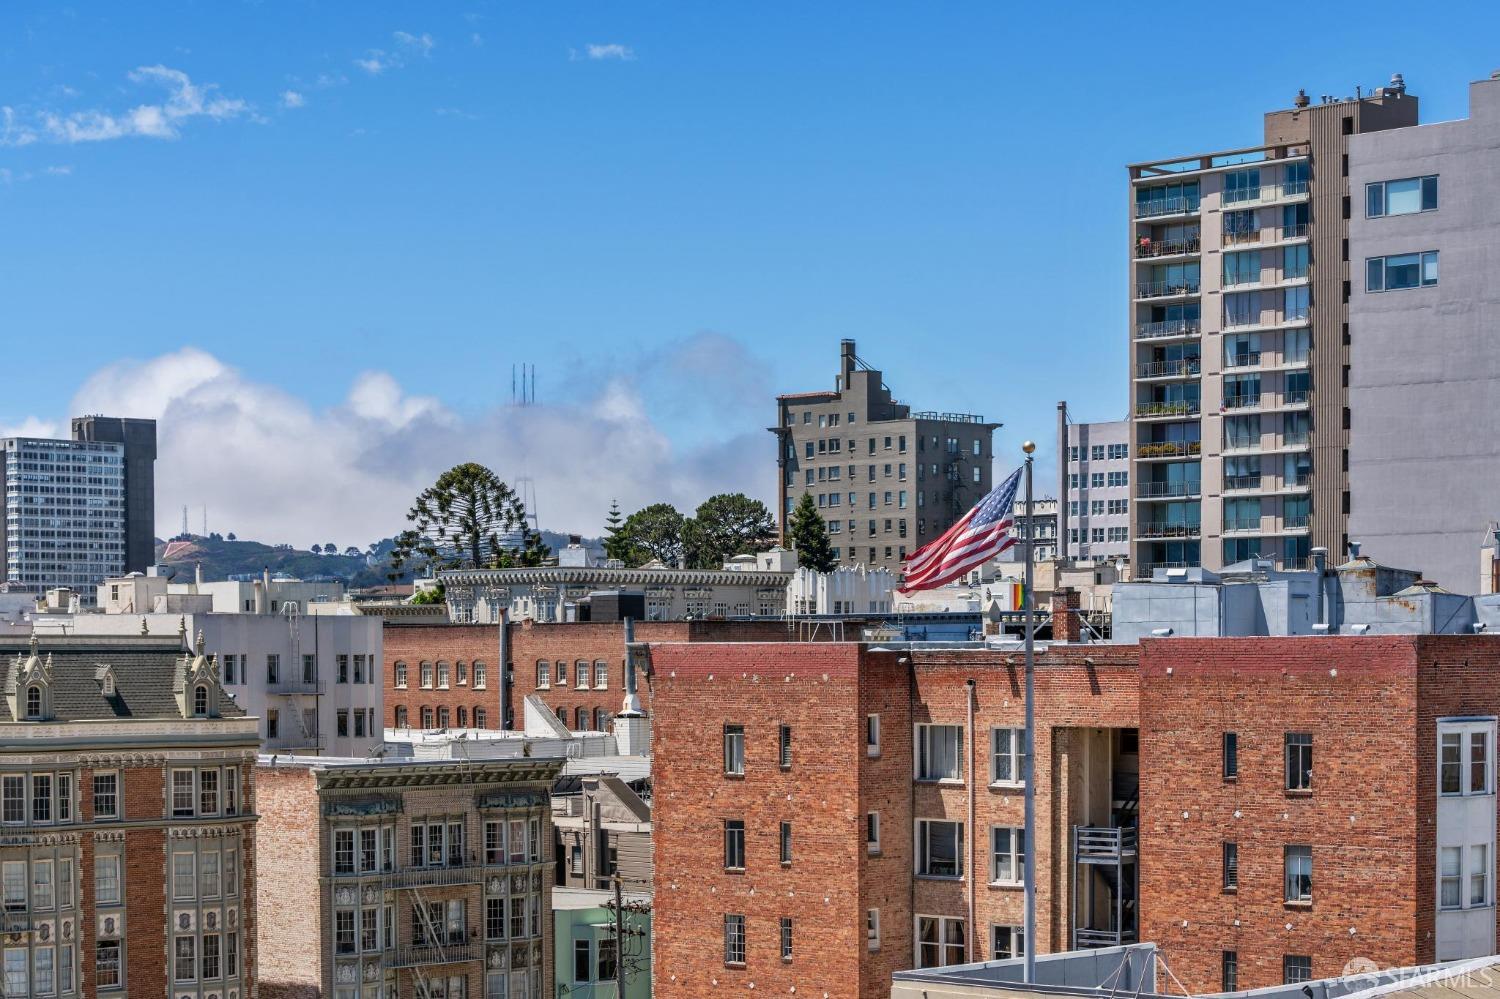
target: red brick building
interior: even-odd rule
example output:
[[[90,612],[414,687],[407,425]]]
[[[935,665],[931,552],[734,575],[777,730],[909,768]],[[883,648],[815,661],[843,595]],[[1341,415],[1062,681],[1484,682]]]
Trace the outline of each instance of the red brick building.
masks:
[[[1160,943],[1178,977],[1193,991],[1250,988],[1335,975],[1357,957],[1394,967],[1496,952],[1494,719],[1500,712],[1500,641],[1491,636],[1346,637],[1146,640],[1141,657],[1141,918],[1143,938]]]
[[[818,646],[780,644],[651,645],[656,872],[653,985],[660,996],[700,996],[721,985],[805,994],[886,996],[893,970],[1011,955],[1022,950],[1023,799],[1019,765],[1023,673],[1020,654],[1000,651],[886,652],[852,642]],[[1038,922],[1046,950],[1066,948],[1072,925],[1073,871],[1051,860],[1070,855],[1073,826],[1111,826],[1116,784],[1133,787],[1137,706],[1136,647],[1057,647],[1040,656],[1037,678],[1039,871]]]
[[[1148,639],[1139,646],[1056,645],[1038,654],[1036,752],[1038,951],[1142,940],[1157,942],[1177,978],[1195,992],[1254,988],[1338,974],[1356,958],[1394,967],[1495,952],[1495,728],[1500,709],[1500,639],[1478,636]],[[1005,650],[883,650],[864,645],[652,643],[650,688],[655,756],[655,987],[662,996],[699,996],[721,986],[884,997],[892,970],[1010,956],[1020,952],[1023,791],[1017,782],[1023,705],[1021,652]]]
[[[179,639],[50,637],[26,646],[0,645],[0,826],[0,882],[3,886],[3,961],[7,995],[59,997],[109,995],[250,999],[256,988],[255,912],[256,884],[253,766],[259,742],[257,726],[220,687],[216,662],[202,654],[181,654]]]
[[[392,727],[436,728],[463,727],[502,729],[507,718],[518,721],[521,701],[535,692],[574,730],[607,730],[609,722],[620,709],[624,692],[625,639],[622,621],[540,624],[527,620],[499,626],[483,624],[407,624],[387,622],[384,633],[385,725]],[[788,638],[788,625],[781,621],[704,620],[672,622],[642,622],[634,624],[637,641],[714,642],[773,641]],[[504,657],[510,664],[509,690],[503,672],[495,667]]]

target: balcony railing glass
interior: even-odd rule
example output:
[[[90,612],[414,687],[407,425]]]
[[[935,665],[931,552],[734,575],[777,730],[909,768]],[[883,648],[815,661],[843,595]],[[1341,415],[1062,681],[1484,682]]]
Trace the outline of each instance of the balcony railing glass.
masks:
[[[1258,187],[1223,191],[1223,203],[1227,205],[1254,204],[1267,203],[1290,197],[1295,197],[1308,193],[1308,186],[1305,181],[1280,184],[1263,184]]]
[[[1145,362],[1138,365],[1138,377],[1146,378],[1157,377],[1193,376],[1199,375],[1201,368],[1201,359],[1197,357],[1190,357],[1177,360]]]
[[[1166,457],[1172,457],[1190,455],[1198,455],[1201,450],[1201,441],[1178,441],[1176,442],[1155,442],[1140,445],[1137,450],[1137,456],[1141,458]]]
[[[1177,197],[1159,198],[1136,203],[1136,218],[1150,218],[1178,214],[1195,213],[1199,211],[1200,198]]]
[[[1258,516],[1253,518],[1225,518],[1224,523],[1224,531],[1229,532],[1246,532],[1259,531],[1261,527],[1261,520]]]
[[[1306,529],[1309,525],[1309,516],[1305,514],[1300,515],[1283,516],[1283,527],[1287,529]]]
[[[1201,484],[1196,479],[1186,481],[1163,481],[1157,482],[1151,481],[1143,482],[1138,485],[1138,496],[1142,498],[1166,498],[1192,496],[1201,493]]]
[[[1225,409],[1240,409],[1260,406],[1261,396],[1258,392],[1250,394],[1243,394],[1225,395],[1223,403]]]
[[[1232,354],[1226,356],[1225,364],[1226,368],[1254,367],[1260,365],[1262,354],[1257,351],[1252,351]]]
[[[1134,255],[1138,258],[1151,258],[1176,255],[1194,254],[1200,252],[1200,238],[1195,236],[1190,238],[1154,240],[1143,238],[1136,243]]]
[[[1299,405],[1308,404],[1310,395],[1308,390],[1291,390],[1283,393],[1283,404],[1288,405]]]
[[[1170,521],[1172,522],[1146,522],[1140,525],[1139,538],[1167,538],[1194,537],[1200,534],[1201,529],[1200,525],[1195,523]]]
[[[1138,339],[1151,339],[1171,337],[1198,336],[1200,331],[1198,320],[1179,320],[1139,323],[1136,328],[1136,335]]]
[[[1225,476],[1225,490],[1247,490],[1260,488],[1263,478],[1259,475]]]
[[[1183,280],[1181,281],[1141,282],[1137,283],[1137,298],[1141,299],[1197,295],[1200,290],[1200,280]]]
[[[1176,417],[1192,415],[1199,413],[1201,407],[1197,401],[1185,401],[1151,402],[1138,404],[1136,408],[1136,417],[1141,418],[1166,417]]]

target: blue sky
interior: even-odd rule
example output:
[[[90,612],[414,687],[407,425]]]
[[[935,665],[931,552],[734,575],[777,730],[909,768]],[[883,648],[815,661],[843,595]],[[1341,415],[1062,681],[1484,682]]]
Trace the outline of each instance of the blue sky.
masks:
[[[595,531],[607,493],[629,506],[662,494],[688,507],[716,488],[771,494],[770,395],[830,384],[840,337],[855,337],[901,398],[920,406],[975,411],[1003,421],[1002,451],[1033,435],[1050,451],[1055,400],[1068,397],[1080,419],[1122,415],[1125,162],[1257,142],[1262,111],[1288,104],[1295,92],[1350,94],[1402,71],[1428,122],[1466,115],[1466,84],[1500,66],[1497,4],[1325,4],[1207,19],[1204,5],[917,3],[158,3],[147,5],[7,3],[0,11],[0,199],[0,288],[9,362],[0,428],[56,426],[76,406],[128,406],[223,433],[221,465],[205,460],[206,434],[176,434],[159,467],[163,530],[176,529],[182,502],[225,512],[226,522],[308,543],[348,518],[337,497],[357,489],[376,510],[350,530],[377,534],[441,460],[472,450],[504,475],[535,477],[544,524]],[[271,461],[324,462],[308,473],[357,474],[300,503],[245,499],[226,479],[252,479]],[[353,440],[352,473],[319,453],[273,457],[277,433]],[[507,411],[512,363],[535,363],[544,417]],[[635,419],[651,432],[616,451],[601,444]],[[448,429],[448,449],[423,447],[431,420]],[[608,464],[603,482],[558,464]],[[297,420],[268,423],[265,408],[285,407]],[[296,493],[296,466],[272,476]]]

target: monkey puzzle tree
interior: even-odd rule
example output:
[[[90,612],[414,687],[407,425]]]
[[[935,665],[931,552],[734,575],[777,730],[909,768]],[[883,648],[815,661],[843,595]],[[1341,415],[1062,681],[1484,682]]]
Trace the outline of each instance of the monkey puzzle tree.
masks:
[[[413,526],[396,537],[391,567],[398,571],[409,562],[419,561],[433,568],[491,567],[515,556],[516,534],[525,532],[525,509],[516,493],[489,469],[476,463],[464,463],[446,471],[416,499],[407,516]]]

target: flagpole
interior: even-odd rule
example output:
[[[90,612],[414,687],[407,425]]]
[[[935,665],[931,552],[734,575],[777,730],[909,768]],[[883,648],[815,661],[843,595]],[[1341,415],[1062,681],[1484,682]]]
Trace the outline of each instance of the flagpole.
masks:
[[[1028,440],[1022,446],[1025,457],[1025,502],[1026,526],[1023,533],[1025,560],[1024,567],[1024,660],[1025,684],[1023,749],[1024,811],[1024,905],[1023,928],[1024,958],[1024,984],[1035,983],[1036,922],[1035,873],[1036,839],[1035,835],[1034,728],[1034,613],[1033,566],[1033,455],[1036,445]]]

